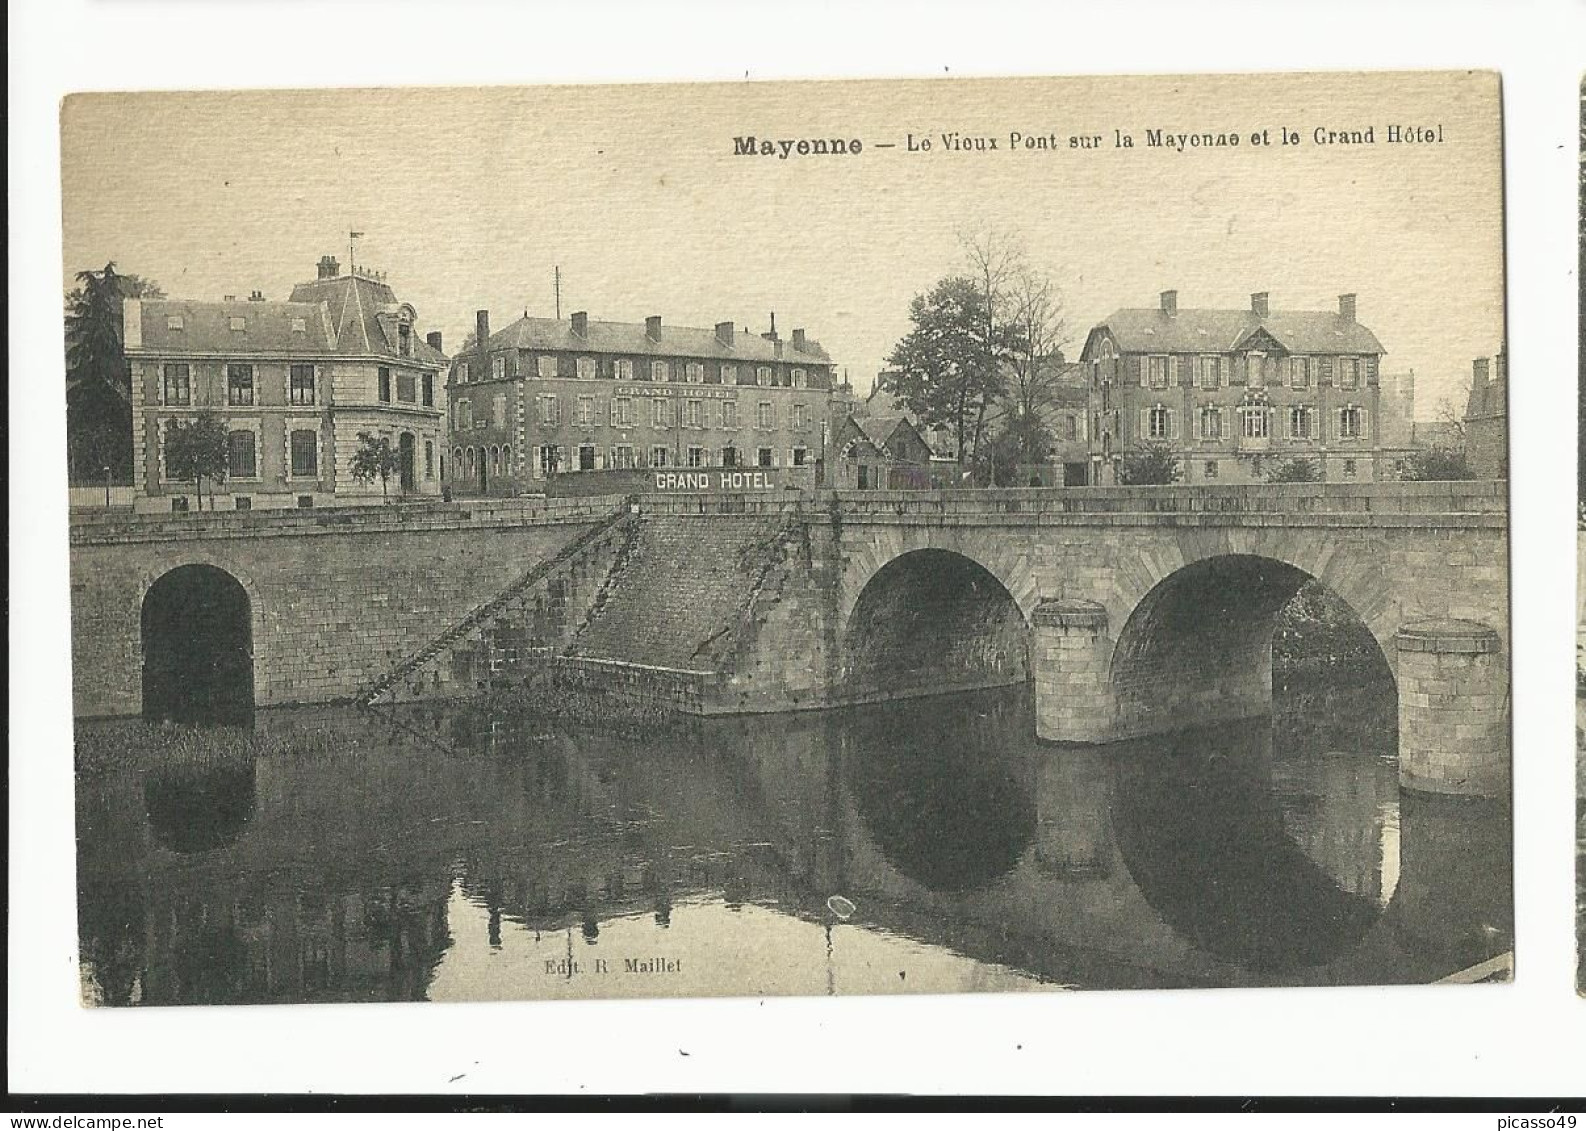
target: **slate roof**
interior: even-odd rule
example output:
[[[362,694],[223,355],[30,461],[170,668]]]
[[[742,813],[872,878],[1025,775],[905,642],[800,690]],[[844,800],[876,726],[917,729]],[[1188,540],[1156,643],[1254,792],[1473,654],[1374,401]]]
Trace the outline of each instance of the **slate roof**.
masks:
[[[872,443],[879,447],[884,447],[898,427],[911,423],[906,416],[880,416],[868,415],[852,417],[854,424]]]
[[[1227,352],[1235,349],[1256,330],[1264,330],[1288,352],[1299,354],[1382,354],[1386,352],[1374,334],[1358,321],[1347,320],[1330,311],[1275,311],[1264,317],[1245,309],[1180,309],[1176,315],[1167,315],[1158,308],[1125,308],[1108,315],[1091,333],[1092,340],[1102,329],[1110,333],[1121,353],[1172,353]],[[1089,342],[1084,357],[1091,358]]]
[[[791,341],[784,338],[780,358],[773,343],[751,333],[737,332],[731,346],[724,345],[713,330],[663,324],[659,342],[648,337],[646,324],[589,320],[585,337],[574,335],[570,321],[525,316],[489,337],[488,349],[511,348],[642,356],[660,358],[685,357],[756,363],[781,361],[817,365],[830,365],[831,357],[816,341],[809,340],[805,351],[794,350]]]
[[[145,300],[141,301],[142,348],[128,353],[189,354],[256,354],[329,355],[335,352],[334,334],[324,309],[316,302],[221,302],[174,300]],[[244,319],[244,330],[231,330],[231,321],[235,316]],[[181,316],[181,329],[170,328],[171,316]],[[301,318],[305,330],[294,332],[292,323]]]
[[[448,361],[444,354],[432,349],[415,327],[412,333],[411,358],[400,358],[397,312],[402,308],[388,284],[361,276],[347,275],[298,284],[286,302],[163,300],[142,300],[143,347],[129,352],[198,355],[289,354],[293,356],[377,356],[441,367]],[[181,315],[182,329],[170,329],[170,316]],[[232,318],[243,318],[243,330],[231,329]],[[294,331],[293,322],[301,318],[305,329]]]

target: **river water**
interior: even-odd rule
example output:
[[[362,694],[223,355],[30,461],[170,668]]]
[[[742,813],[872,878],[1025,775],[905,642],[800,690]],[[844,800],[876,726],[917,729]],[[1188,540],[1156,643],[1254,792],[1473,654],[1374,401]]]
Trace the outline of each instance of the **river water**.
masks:
[[[1401,795],[1396,780],[1391,686],[1384,697],[1359,691],[1283,700],[1274,718],[1092,749],[1036,742],[1028,688],[962,695],[833,712],[685,722],[624,735],[475,706],[421,706],[396,714],[334,709],[260,711],[250,728],[197,731],[132,722],[79,724],[79,901],[84,999],[101,1005],[861,993],[1435,981],[1510,949],[1509,827],[1506,806]]]

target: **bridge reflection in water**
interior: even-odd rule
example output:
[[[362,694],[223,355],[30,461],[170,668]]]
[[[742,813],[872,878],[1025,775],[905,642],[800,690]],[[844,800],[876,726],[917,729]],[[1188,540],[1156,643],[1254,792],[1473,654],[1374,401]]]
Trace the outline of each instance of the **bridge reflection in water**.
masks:
[[[428,705],[384,715],[332,710],[262,712],[254,722],[264,755],[226,768],[85,771],[79,778],[79,892],[85,996],[109,1004],[923,991],[1040,987],[1115,987],[1429,982],[1510,948],[1508,816],[1501,804],[1401,796],[1394,764],[1393,695],[1375,710],[1317,702],[1286,716],[1096,748],[1036,743],[1027,688],[775,718],[694,720],[638,738],[588,732],[474,708]]]

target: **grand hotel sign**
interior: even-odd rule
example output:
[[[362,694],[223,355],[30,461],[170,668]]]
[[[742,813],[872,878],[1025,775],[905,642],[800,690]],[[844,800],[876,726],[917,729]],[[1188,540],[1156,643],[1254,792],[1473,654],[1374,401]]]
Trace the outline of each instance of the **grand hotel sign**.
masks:
[[[751,470],[724,468],[673,471],[657,470],[651,474],[653,490],[663,493],[697,493],[769,491],[779,489],[776,477],[771,469],[757,469]]]

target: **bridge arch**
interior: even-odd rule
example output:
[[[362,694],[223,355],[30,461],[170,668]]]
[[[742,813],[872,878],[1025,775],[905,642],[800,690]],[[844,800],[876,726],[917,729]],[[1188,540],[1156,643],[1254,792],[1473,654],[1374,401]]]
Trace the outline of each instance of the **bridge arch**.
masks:
[[[841,621],[838,699],[852,703],[1023,683],[1029,679],[1029,636],[1026,615],[1004,581],[974,557],[956,550],[926,546],[903,551],[872,571]]]
[[[259,636],[259,604],[251,587],[230,570],[209,562],[193,562],[165,571],[144,588],[140,604],[140,633],[142,660],[142,704],[144,717],[182,721],[237,718],[251,712],[255,704],[254,641]]]
[[[1290,562],[1251,553],[1231,553],[1198,558],[1180,567],[1148,589],[1118,630],[1108,669],[1118,736],[1123,737],[1209,722],[1265,715],[1271,711],[1273,676],[1273,637],[1281,612],[1308,582],[1317,580],[1312,573]],[[1373,625],[1348,599],[1337,593],[1370,633],[1386,670],[1391,673],[1396,650],[1387,624]]]

